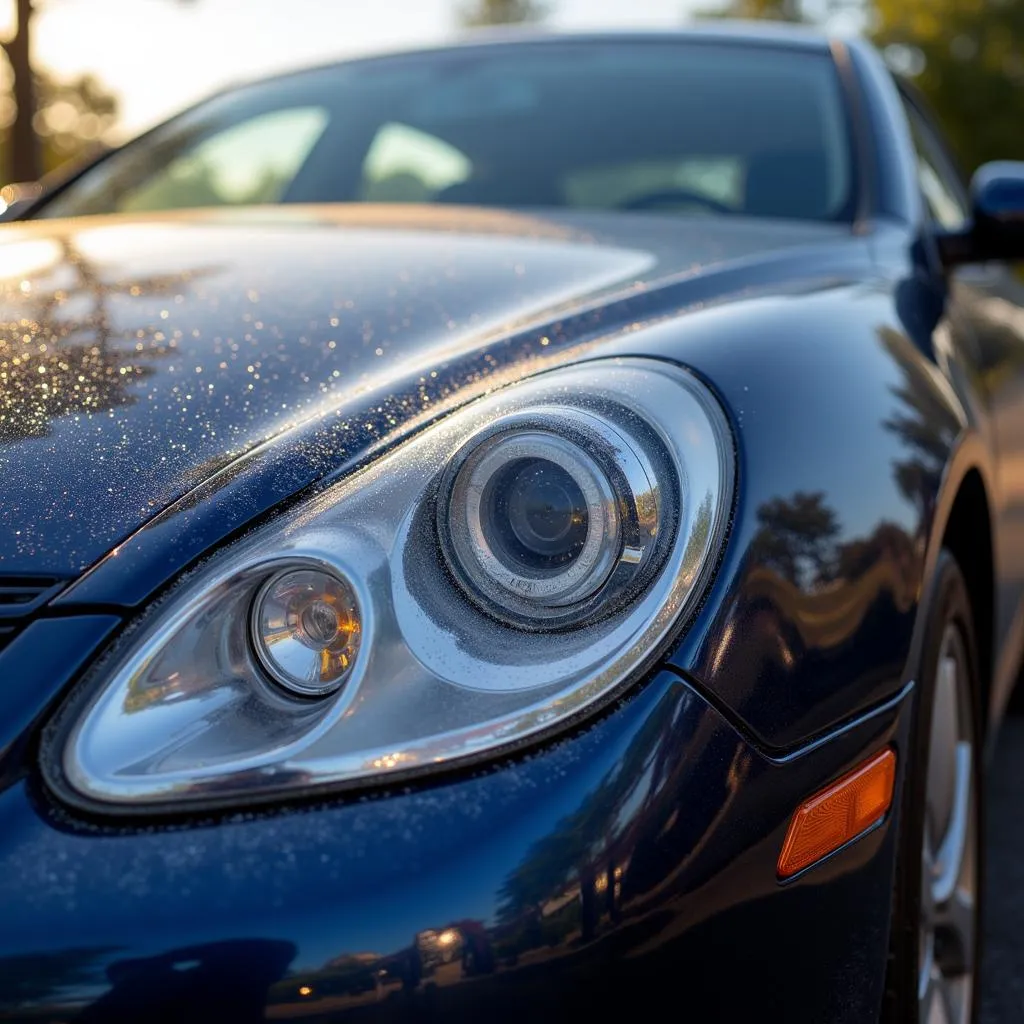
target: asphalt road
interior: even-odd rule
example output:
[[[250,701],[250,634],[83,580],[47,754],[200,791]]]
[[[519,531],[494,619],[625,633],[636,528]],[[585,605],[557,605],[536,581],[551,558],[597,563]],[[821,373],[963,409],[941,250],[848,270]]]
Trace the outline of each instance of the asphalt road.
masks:
[[[987,837],[988,845],[984,933],[985,951],[982,972],[982,1024],[1017,1024],[1024,1021],[1024,716],[1005,720],[989,777]]]

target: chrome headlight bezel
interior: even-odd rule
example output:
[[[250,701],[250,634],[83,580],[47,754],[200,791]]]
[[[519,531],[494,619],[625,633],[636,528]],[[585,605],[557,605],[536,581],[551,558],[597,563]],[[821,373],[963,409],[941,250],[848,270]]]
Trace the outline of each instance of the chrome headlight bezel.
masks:
[[[700,602],[723,550],[734,499],[736,455],[727,419],[710,390],[688,371],[661,360],[597,360],[539,374],[480,398],[418,432],[360,470],[212,555],[145,612],[94,668],[46,732],[43,764],[49,782],[65,799],[96,811],[133,814],[276,799],[300,790],[364,787],[478,761],[548,737],[601,707],[652,666]],[[600,580],[541,610],[495,597],[462,570],[447,518],[460,473],[480,448],[516,432],[547,432],[578,445],[614,493],[614,508],[593,506],[614,521],[615,557],[599,569]],[[318,567],[350,584],[362,618],[359,648],[342,687],[317,699],[291,697],[270,679],[246,644],[257,596],[270,578],[291,567]]]

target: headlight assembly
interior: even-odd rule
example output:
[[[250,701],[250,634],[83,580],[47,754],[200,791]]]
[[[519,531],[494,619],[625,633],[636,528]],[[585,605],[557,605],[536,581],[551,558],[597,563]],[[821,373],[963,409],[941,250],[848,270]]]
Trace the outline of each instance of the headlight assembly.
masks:
[[[690,374],[660,361],[631,359],[593,362],[540,375],[476,401],[406,441],[370,465],[207,560],[146,613],[95,669],[47,732],[43,762],[52,784],[71,800],[136,812],[192,803],[236,803],[298,789],[359,784],[478,759],[550,733],[611,697],[653,660],[700,597],[724,541],[731,502],[735,459],[730,434],[714,398]]]

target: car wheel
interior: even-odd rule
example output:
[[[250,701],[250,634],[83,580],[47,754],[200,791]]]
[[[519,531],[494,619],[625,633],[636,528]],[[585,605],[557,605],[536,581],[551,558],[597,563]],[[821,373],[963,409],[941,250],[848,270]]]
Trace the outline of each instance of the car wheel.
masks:
[[[981,807],[978,673],[974,627],[966,584],[954,557],[944,550],[937,565],[935,598],[927,630],[904,789],[894,907],[887,1007],[890,1020],[923,1024],[969,1024],[977,1017],[981,882]]]

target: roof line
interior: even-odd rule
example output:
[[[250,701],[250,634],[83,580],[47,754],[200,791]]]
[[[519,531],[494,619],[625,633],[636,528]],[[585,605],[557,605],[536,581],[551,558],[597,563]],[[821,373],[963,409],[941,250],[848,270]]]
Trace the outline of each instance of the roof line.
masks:
[[[349,55],[298,67],[268,76],[240,79],[222,88],[218,92],[269,81],[276,81],[307,73],[363,64],[398,60],[454,51],[469,52],[529,46],[568,45],[619,42],[639,44],[677,43],[738,45],[789,51],[830,53],[833,37],[821,30],[775,22],[761,22],[741,20],[702,20],[678,27],[654,30],[593,29],[587,30],[569,30],[539,27],[505,26],[471,29],[437,42]]]

